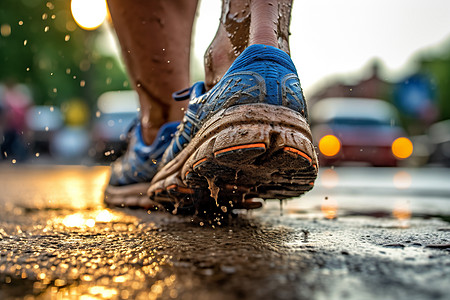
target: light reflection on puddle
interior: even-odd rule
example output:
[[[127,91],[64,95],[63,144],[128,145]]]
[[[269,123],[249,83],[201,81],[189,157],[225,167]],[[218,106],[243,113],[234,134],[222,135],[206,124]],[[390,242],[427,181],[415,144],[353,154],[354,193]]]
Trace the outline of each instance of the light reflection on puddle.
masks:
[[[87,227],[92,228],[98,223],[107,223],[113,221],[119,220],[119,216],[115,215],[105,208],[104,210],[100,210],[92,213],[92,212],[77,213],[66,216],[62,218],[59,218],[55,220],[49,220],[48,223],[54,223],[56,224],[61,223],[65,226],[70,228],[71,227]]]
[[[412,183],[412,177],[410,173],[406,171],[401,170],[396,172],[393,177],[393,183],[396,189],[407,189],[411,187]]]

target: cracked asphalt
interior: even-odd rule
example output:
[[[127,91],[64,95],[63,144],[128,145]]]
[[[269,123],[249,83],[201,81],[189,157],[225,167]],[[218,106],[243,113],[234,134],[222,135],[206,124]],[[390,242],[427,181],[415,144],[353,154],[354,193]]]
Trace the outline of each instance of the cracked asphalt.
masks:
[[[450,177],[450,170],[435,168],[420,169],[346,168],[321,170],[315,189],[304,197],[283,202],[267,201],[262,209],[248,212],[239,210],[235,216],[226,216],[221,227],[211,221],[189,216],[173,216],[163,212],[106,208],[102,202],[102,193],[108,174],[107,167],[10,165],[2,164],[0,170],[0,299],[450,299],[450,188],[446,183]]]

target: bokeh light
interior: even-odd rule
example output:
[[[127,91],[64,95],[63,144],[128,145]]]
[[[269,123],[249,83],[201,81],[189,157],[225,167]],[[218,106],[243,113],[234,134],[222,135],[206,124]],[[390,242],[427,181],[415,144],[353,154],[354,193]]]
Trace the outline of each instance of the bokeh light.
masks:
[[[407,172],[402,170],[400,171],[399,171],[394,174],[393,181],[394,186],[398,189],[407,189],[411,187],[412,183],[412,178],[410,174],[410,173]]]
[[[336,155],[340,151],[341,145],[340,141],[339,140],[336,136],[332,135],[327,135],[323,137],[322,137],[319,142],[319,149],[320,151],[323,155],[331,157]]]
[[[392,152],[396,158],[401,159],[405,159],[412,155],[413,149],[413,145],[411,141],[408,138],[404,137],[398,137],[392,144]]]
[[[86,30],[93,30],[97,28],[102,25],[105,20],[107,16],[107,5],[105,0],[71,0],[71,9],[72,15],[76,23],[82,28]]]

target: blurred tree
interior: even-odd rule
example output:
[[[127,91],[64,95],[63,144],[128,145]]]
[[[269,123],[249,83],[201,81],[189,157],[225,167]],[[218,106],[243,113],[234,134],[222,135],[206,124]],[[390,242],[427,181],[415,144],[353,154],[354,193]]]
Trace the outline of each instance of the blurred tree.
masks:
[[[437,107],[439,111],[440,119],[450,119],[450,42],[447,48],[447,55],[424,55],[421,60],[420,65],[420,70],[419,72],[427,74],[431,77],[436,88]]]
[[[26,83],[32,88],[35,104],[59,105],[72,98],[81,98],[93,107],[97,98],[101,93],[111,90],[128,89],[128,79],[117,58],[112,55],[104,54],[96,49],[96,41],[101,35],[101,29],[93,31],[86,31],[78,27],[72,18],[69,0],[55,0],[51,1],[33,0],[3,0],[0,9],[0,82],[11,81]]]

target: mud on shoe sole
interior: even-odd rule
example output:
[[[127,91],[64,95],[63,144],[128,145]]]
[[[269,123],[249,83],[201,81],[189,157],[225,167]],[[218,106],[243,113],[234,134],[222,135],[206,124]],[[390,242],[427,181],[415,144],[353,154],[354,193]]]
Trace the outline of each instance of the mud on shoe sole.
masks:
[[[217,200],[217,192],[223,198],[228,198],[237,203],[242,198],[283,199],[298,196],[312,189],[317,173],[317,160],[308,123],[301,114],[284,107],[266,104],[245,104],[231,107],[218,112],[204,124],[202,128],[185,148],[156,175],[149,190],[151,198],[157,200],[158,196],[169,187],[185,191],[192,199],[198,191],[204,191],[209,189],[213,200]]]

